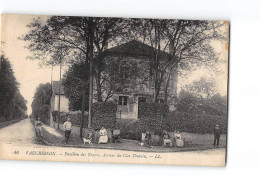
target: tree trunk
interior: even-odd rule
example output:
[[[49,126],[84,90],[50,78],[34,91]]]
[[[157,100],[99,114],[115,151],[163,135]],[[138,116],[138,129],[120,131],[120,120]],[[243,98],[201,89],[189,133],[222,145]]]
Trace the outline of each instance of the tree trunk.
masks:
[[[98,102],[102,102],[103,101],[102,96],[101,88],[100,79],[100,73],[99,69],[97,69],[96,76],[96,80],[97,94],[97,100]]]
[[[167,104],[168,98],[168,88],[171,75],[171,70],[170,70],[166,80],[166,82],[164,90],[164,103]]]
[[[85,109],[86,107],[85,108],[86,100],[86,86],[87,82],[86,79],[82,79],[82,98],[83,96],[82,105],[82,115],[80,125],[80,137],[84,136],[83,135],[83,133],[84,119],[85,121],[84,116]]]
[[[157,23],[155,23],[154,34],[155,32],[155,43],[154,48],[155,46],[154,57],[154,63],[155,75],[154,84],[155,82],[154,87],[154,97],[153,101],[156,102],[158,102],[158,99],[160,91],[161,85],[161,81],[159,81],[159,77],[161,80],[162,75],[159,71],[159,69],[160,61],[159,63],[160,58],[159,60],[160,44],[160,31],[159,27]],[[159,76],[160,73],[160,78]]]
[[[154,76],[154,97],[153,102],[157,102],[158,100],[159,93],[158,88],[158,63],[157,59],[158,61],[157,57],[157,53],[155,54],[154,63],[154,71],[155,69]]]
[[[93,49],[93,39],[94,35],[93,26],[94,26],[93,21],[93,17],[90,17],[89,20],[89,32],[88,30],[89,36],[89,69],[90,74],[89,81],[89,105],[88,124],[88,128],[92,127],[91,126],[92,120],[92,112],[93,96]]]

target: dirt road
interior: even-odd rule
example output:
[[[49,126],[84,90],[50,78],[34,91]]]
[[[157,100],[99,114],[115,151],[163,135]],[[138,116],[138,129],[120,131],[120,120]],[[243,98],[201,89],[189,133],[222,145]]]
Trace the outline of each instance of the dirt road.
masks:
[[[29,119],[26,119],[19,122],[0,129],[0,143],[16,145],[35,145],[35,135],[34,128]]]
[[[24,160],[48,160],[55,161],[53,160],[64,161],[65,160],[64,156],[68,151],[72,151],[76,153],[80,153],[84,152],[91,153],[95,153],[97,152],[101,154],[104,153],[127,153],[133,155],[136,153],[145,155],[149,155],[149,153],[143,152],[136,152],[132,151],[130,152],[111,149],[107,150],[101,149],[87,149],[68,147],[58,146],[47,146],[36,143],[36,139],[34,128],[32,124],[28,118],[19,122],[0,129],[0,153],[5,153],[3,158],[10,159],[5,155],[13,155],[14,150],[20,149],[20,157],[16,155],[12,157],[13,159]],[[216,164],[217,164],[224,160],[225,156],[225,149],[213,149],[209,150],[196,151],[184,152],[172,152],[160,154],[163,158],[168,158],[170,163],[171,160],[180,161],[183,161],[174,163],[175,164],[190,164],[191,158],[194,162],[191,164],[198,165],[202,164],[207,165],[213,164],[215,160]],[[26,155],[27,151],[47,151],[51,152],[54,151],[60,153],[50,158],[42,158],[45,156],[32,156]],[[80,158],[75,161],[102,162],[109,162],[109,158],[104,159],[100,158],[91,159],[89,158]],[[135,160],[127,160],[131,163]],[[26,154],[21,156],[21,152],[22,153]],[[72,156],[66,156],[69,158]]]

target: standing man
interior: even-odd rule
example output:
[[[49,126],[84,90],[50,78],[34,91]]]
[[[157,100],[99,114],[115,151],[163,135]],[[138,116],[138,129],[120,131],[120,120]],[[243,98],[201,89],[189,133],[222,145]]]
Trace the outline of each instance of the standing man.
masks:
[[[67,120],[63,125],[63,126],[65,133],[65,144],[68,144],[68,142],[71,132],[72,128],[72,124],[69,116],[67,116]]]
[[[219,145],[219,141],[221,133],[218,123],[215,127],[214,132],[214,146],[218,145],[217,146]]]

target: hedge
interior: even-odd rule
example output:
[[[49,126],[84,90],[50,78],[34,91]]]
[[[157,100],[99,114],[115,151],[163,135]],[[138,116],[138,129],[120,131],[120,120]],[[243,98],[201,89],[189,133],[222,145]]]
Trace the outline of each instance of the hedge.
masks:
[[[227,117],[225,116],[202,115],[183,113],[179,112],[175,111],[176,112],[172,112],[168,113],[168,124],[166,129],[169,131],[173,131],[177,129],[186,132],[199,133],[203,134],[204,133],[213,133],[214,128],[216,124],[219,124],[221,129],[222,133],[226,133],[227,127]]]
[[[125,139],[140,140],[141,138],[141,134],[140,121],[135,119],[127,119],[119,118],[121,119],[117,119],[117,123],[121,131],[121,137]]]
[[[104,102],[94,103],[93,106],[92,126],[93,129],[98,130],[102,128],[100,127],[103,127],[107,129],[113,129],[115,128],[117,123],[116,118],[117,104],[111,101],[112,102]]]
[[[167,124],[167,115],[169,111],[169,109],[167,105],[161,103],[157,103],[151,102],[149,103],[140,103],[139,106],[138,116],[140,121],[140,132],[145,132],[148,130],[155,133],[155,134],[159,134],[166,128]]]
[[[100,103],[94,103],[93,106],[92,125],[91,125],[93,129],[97,130],[101,129],[101,127],[113,129],[116,125],[117,124],[116,119],[116,115],[117,105],[113,102],[104,102]],[[81,111],[72,111],[65,113],[66,112],[61,112],[59,123],[62,124],[67,120],[67,115],[70,116],[71,121],[74,126],[80,126],[82,115]],[[85,119],[83,127],[87,127],[88,125],[88,114],[86,111],[84,115],[85,115],[84,119]],[[55,112],[53,116],[57,120],[54,122],[57,122],[58,116],[57,117]]]
[[[179,111],[169,112],[168,106],[164,104],[156,103],[139,103],[139,121],[138,125],[140,125],[140,131],[135,133],[145,132],[148,130],[156,134],[160,134],[163,130],[172,131],[179,130],[184,132],[201,133],[213,133],[214,128],[216,124],[219,124],[222,131],[222,133],[226,133],[227,127],[227,117],[225,116],[201,115],[193,114],[178,112]]]

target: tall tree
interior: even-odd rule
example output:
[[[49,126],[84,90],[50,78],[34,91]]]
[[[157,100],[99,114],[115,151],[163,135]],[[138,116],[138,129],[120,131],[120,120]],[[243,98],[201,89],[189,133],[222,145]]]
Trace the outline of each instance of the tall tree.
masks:
[[[1,67],[0,74],[0,121],[3,120],[10,120],[22,118],[25,114],[27,110],[26,101],[22,96],[20,93],[19,88],[19,84],[16,80],[13,70],[9,61],[3,54],[0,58]]]
[[[69,99],[69,106],[70,110],[81,110],[82,108],[82,86],[83,88],[82,82],[83,80],[81,79],[86,79],[87,81],[87,86],[88,84],[89,76],[89,72],[90,71],[86,70],[85,63],[83,62],[77,62],[73,64],[72,64],[63,76],[62,83],[62,84],[64,87],[65,96]],[[88,108],[88,105],[89,101],[87,97],[86,100],[85,104]],[[88,86],[86,90],[86,95],[89,93]]]
[[[210,78],[202,77],[198,80],[195,80],[190,84],[184,86],[185,90],[189,91],[189,92],[195,96],[200,98],[204,98],[208,99],[210,98],[217,93],[216,87],[216,83],[214,79]]]
[[[36,19],[27,27],[31,30],[20,39],[22,39],[29,42],[28,49],[33,52],[31,59],[36,59],[44,62],[46,61],[57,62],[56,58],[54,58],[58,48],[61,44],[66,50],[66,56],[71,63],[80,60],[85,59],[85,66],[89,68],[90,73],[89,78],[89,122],[88,126],[90,127],[91,123],[91,109],[93,93],[92,86],[93,88],[93,75],[96,75],[98,100],[101,101],[100,84],[99,76],[101,72],[101,67],[98,56],[105,48],[106,44],[114,38],[118,31],[122,28],[120,24],[122,20],[114,18],[84,17],[75,17],[55,16],[51,16],[44,24],[40,19]],[[83,91],[82,112],[82,120],[84,116],[86,93]],[[82,82],[83,85],[82,90],[86,89],[87,82],[84,78]],[[117,31],[115,27],[119,27]],[[81,129],[82,131],[83,124],[82,123]]]
[[[177,110],[181,112],[200,114],[202,114],[224,116],[227,114],[227,100],[226,96],[221,96],[216,89],[215,83],[217,83],[211,78],[202,77],[198,80],[194,80],[191,84],[185,85],[179,94],[179,101],[177,105]]]
[[[94,71],[96,86],[97,101],[101,102],[103,101],[102,94],[102,83],[103,85],[102,80],[103,78],[102,73],[105,69],[104,55],[103,55],[105,50],[107,50],[109,44],[114,45],[121,43],[126,41],[128,36],[128,31],[130,27],[129,24],[130,20],[129,19],[119,18],[94,18],[94,32],[93,36],[94,48],[95,51],[94,56]],[[107,98],[103,99],[106,100]]]
[[[216,69],[215,65],[219,59],[217,54],[212,46],[212,42],[215,40],[225,40],[226,36],[224,28],[228,28],[224,22],[212,21],[200,21],[178,20],[150,19],[141,19],[134,22],[134,26],[137,30],[135,32],[138,37],[143,40],[143,42],[148,44],[154,48],[153,60],[152,66],[154,78],[154,101],[157,101],[162,87],[164,85],[164,101],[167,102],[168,96],[168,91],[170,79],[173,73],[178,73],[177,69],[182,70],[189,70],[197,68],[203,65],[207,66],[209,68]],[[167,60],[163,60],[160,55],[160,51],[167,52],[170,54]]]
[[[52,16],[46,20],[46,23],[42,23],[39,19],[36,19],[28,26],[30,30],[22,39],[29,42],[28,49],[33,52],[31,59],[37,59],[41,61],[45,61],[49,59],[54,62],[59,61],[59,58],[55,58],[57,54],[57,47],[61,46],[66,49],[66,55],[67,59],[71,62],[81,60],[83,59],[87,67],[89,62],[90,44],[89,40],[90,36],[89,31],[89,17],[74,17],[56,16]],[[84,100],[86,97],[84,90],[86,89],[86,79],[82,79],[82,85],[83,83],[82,91],[83,98]],[[82,105],[82,122],[84,121],[85,102],[83,100]],[[48,58],[53,56],[54,58]],[[82,123],[81,127],[84,127]],[[82,136],[82,133],[79,135]]]
[[[38,118],[39,118],[45,123],[49,124],[49,112],[50,108],[52,91],[51,90],[51,84],[49,83],[45,83],[47,84],[40,84],[37,88],[33,98],[32,104],[31,105],[32,109],[32,113],[33,117]]]

